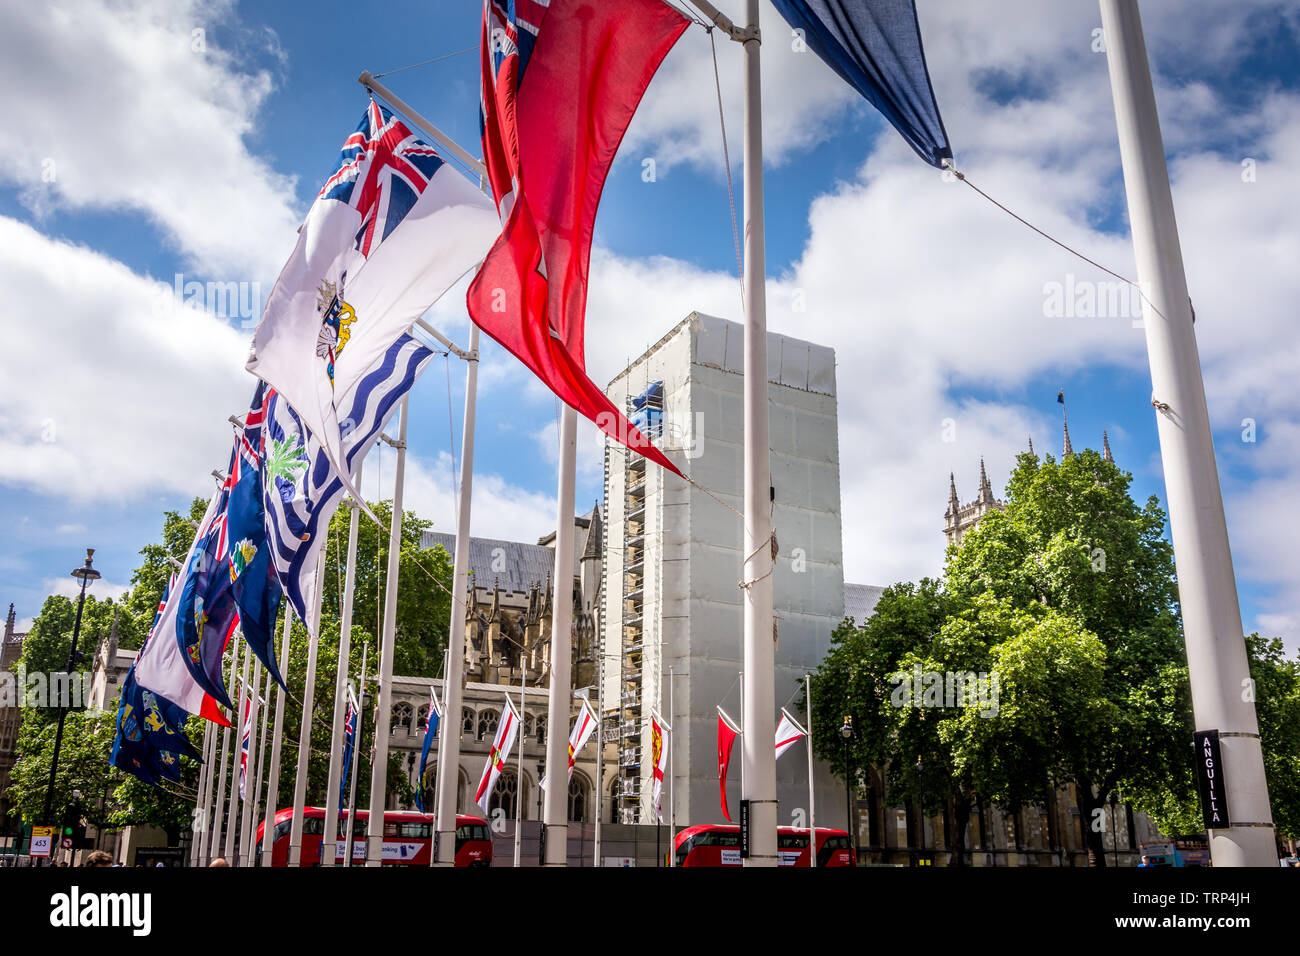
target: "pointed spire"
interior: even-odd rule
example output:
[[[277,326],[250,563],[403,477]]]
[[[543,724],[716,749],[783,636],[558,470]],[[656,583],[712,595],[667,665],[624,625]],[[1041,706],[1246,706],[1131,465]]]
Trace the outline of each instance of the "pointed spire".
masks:
[[[592,512],[584,551],[581,560],[600,559],[603,548],[603,530],[601,520],[599,504],[595,503]]]
[[[1032,441],[1032,435],[1030,435],[1028,439],[1028,452],[1030,455],[1034,455],[1034,451]]]
[[[10,603],[4,631],[4,638],[6,641],[14,635],[15,631],[15,613],[14,604]]]
[[[955,477],[954,473],[950,472],[950,494],[947,515],[956,516],[960,509],[960,505],[955,486]]]
[[[986,473],[984,458],[981,457],[980,476],[980,482],[978,500],[983,503],[990,504],[994,501],[990,483]]]
[[[1103,457],[1104,461],[1114,464],[1113,456],[1109,444],[1107,431],[1103,430]]]
[[[1073,451],[1068,429],[1068,420],[1064,420],[1064,443],[1063,458],[1069,458],[1073,456]]]
[[[491,608],[489,614],[489,622],[496,622],[501,620],[500,591],[499,577],[494,579],[494,585]]]

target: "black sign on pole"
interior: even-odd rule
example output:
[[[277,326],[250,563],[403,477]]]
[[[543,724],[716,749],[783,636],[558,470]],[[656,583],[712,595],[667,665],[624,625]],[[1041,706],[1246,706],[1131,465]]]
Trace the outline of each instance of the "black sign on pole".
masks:
[[[1219,741],[1218,729],[1195,732],[1194,737],[1196,775],[1204,823],[1207,830],[1230,827],[1230,821]]]
[[[740,855],[742,859],[750,857],[750,801],[743,798],[740,802]]]

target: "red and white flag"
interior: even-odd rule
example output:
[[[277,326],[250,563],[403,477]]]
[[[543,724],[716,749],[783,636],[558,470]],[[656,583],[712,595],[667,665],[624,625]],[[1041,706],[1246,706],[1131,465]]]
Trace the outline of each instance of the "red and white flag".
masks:
[[[466,307],[477,325],[512,353],[560,398],[612,438],[675,472],[681,472],[624,416],[586,372],[584,334],[590,252],[599,199],[618,147],[654,73],[690,21],[662,0],[621,0],[617,3],[586,0],[485,0],[481,41],[481,125],[484,162],[503,228],[469,289]]]
[[[593,733],[599,727],[599,721],[589,702],[584,699],[581,709],[574,723],[568,742],[568,779],[571,780],[575,764],[576,757]],[[542,790],[546,789],[548,777],[544,774],[539,785]]]
[[[780,721],[775,736],[775,755],[778,759],[800,740],[807,736],[807,732],[794,719],[786,710],[782,709]]]
[[[484,813],[488,813],[491,795],[498,779],[505,766],[518,733],[519,723],[519,716],[508,696],[497,730],[474,800]]]
[[[728,822],[732,819],[729,814],[726,790],[726,780],[730,757],[735,738],[740,735],[740,730],[719,705],[718,709],[718,770],[722,811]]]
[[[653,768],[652,801],[657,820],[663,822],[662,803],[662,794],[667,767],[670,742],[669,737],[671,730],[656,711],[651,710],[651,737]]]

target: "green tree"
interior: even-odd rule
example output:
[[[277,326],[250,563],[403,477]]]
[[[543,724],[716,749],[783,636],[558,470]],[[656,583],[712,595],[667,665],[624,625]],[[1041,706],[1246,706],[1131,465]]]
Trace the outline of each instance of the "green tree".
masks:
[[[975,607],[978,615],[1021,611],[1041,621],[1044,610],[1065,617],[1037,639],[1048,641],[1041,651],[1071,666],[1084,692],[1066,686],[1073,676],[1047,674],[1047,684],[1035,677],[1033,663],[1013,654],[1005,663],[1025,665],[1009,677],[1044,695],[1035,717],[1016,726],[1023,736],[1005,738],[1002,766],[1023,766],[1024,780],[1002,780],[1007,792],[1041,786],[1043,763],[1013,763],[1012,753],[1052,749],[1049,783],[1074,783],[1081,819],[1091,822],[1112,792],[1122,785],[1126,794],[1161,791],[1187,767],[1192,726],[1184,649],[1177,608],[1172,549],[1163,536],[1165,517],[1154,496],[1139,508],[1128,493],[1131,477],[1090,449],[1059,461],[1022,454],[1008,485],[1006,510],[987,514],[949,553],[945,579],[958,602]],[[1105,866],[1101,830],[1087,825],[1084,831],[1092,864]],[[1077,718],[1059,707],[1070,700],[1086,709]],[[997,739],[986,740],[985,758],[994,760]]]
[[[884,590],[871,617],[860,625],[848,618],[834,631],[828,655],[813,676],[813,727],[816,753],[839,776],[866,777],[869,788],[882,799],[887,786],[900,786],[905,795],[916,796],[920,791],[903,766],[915,764],[916,755],[905,756],[898,737],[898,716],[890,698],[905,656],[916,649],[927,647],[945,622],[950,604],[939,582],[927,578],[918,584],[899,583]],[[845,716],[851,718],[853,734],[846,748],[840,732]]]
[[[59,762],[51,803],[55,820],[43,821],[56,729],[53,722],[24,721],[20,727],[17,748],[21,756],[12,769],[8,794],[15,814],[28,824],[57,823],[65,806],[72,800],[74,791],[80,791],[88,822],[100,828],[107,824],[107,805],[100,802],[107,781],[116,773],[107,763],[114,736],[114,717],[107,712],[80,711],[67,714],[60,751]]]

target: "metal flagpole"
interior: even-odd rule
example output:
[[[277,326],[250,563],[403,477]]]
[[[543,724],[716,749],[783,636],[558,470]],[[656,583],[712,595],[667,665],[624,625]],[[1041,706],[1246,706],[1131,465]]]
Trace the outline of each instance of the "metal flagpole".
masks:
[[[356,800],[360,767],[361,742],[364,724],[366,668],[368,661],[368,643],[363,643],[363,657],[358,684],[358,693],[356,699],[356,728],[354,733],[352,763],[350,777],[347,823],[345,834],[344,858],[343,867],[352,866],[356,813]]]
[[[1242,692],[1251,684],[1214,448],[1163,145],[1137,0],[1101,0],[1101,14],[1139,282],[1146,291],[1143,316],[1162,459],[1196,727],[1217,730],[1221,746],[1221,776],[1231,823],[1210,830],[1210,849],[1214,866],[1276,866],[1276,846],[1253,696]]]
[[[455,730],[445,732],[438,751],[437,779],[449,783],[438,790],[435,814],[437,866],[454,866],[461,729],[466,618],[468,612],[462,601],[474,602],[469,580],[469,548],[478,365],[479,328],[471,322],[467,363],[466,388],[460,469],[458,513],[454,561],[446,678],[443,699],[444,714],[455,723]]]
[[[369,71],[363,71],[358,79],[359,83],[386,101],[395,109],[421,128],[462,162],[481,176],[486,176],[486,168],[482,161],[476,158],[461,147],[420,114],[375,79]]]
[[[298,744],[296,773],[290,832],[290,840],[288,866],[300,868],[305,815],[305,804],[311,745],[311,735],[314,710],[315,680],[318,658],[319,636],[309,634],[307,658]],[[320,613],[322,605],[328,538],[321,550],[315,577],[314,616],[319,631]]]
[[[261,808],[263,775],[267,755],[268,737],[267,731],[271,697],[272,677],[268,670],[265,677],[259,729],[259,744],[254,796],[245,857],[250,866],[254,864],[258,851],[256,836],[256,823],[259,818]]]
[[[518,743],[516,803],[516,821],[513,865],[517,868],[521,866],[521,852],[524,799],[523,780],[523,753],[524,747],[523,718],[525,710],[525,686],[526,672],[522,645],[519,649],[520,673],[520,705],[516,735]]]
[[[211,773],[213,735],[213,723],[204,719],[204,736],[202,749],[203,761],[201,765],[196,800],[196,807],[191,825],[193,836],[191,846],[190,867],[200,866],[207,831],[206,825],[208,797],[207,788]]]
[[[815,820],[814,762],[812,729],[813,721],[810,674],[805,674],[805,681],[808,706],[807,713],[808,724],[805,730],[807,751],[808,771],[810,851],[810,866],[815,868],[817,864],[817,857]]]
[[[239,682],[240,692],[238,697],[237,712],[235,723],[235,745],[232,749],[232,759],[229,800],[227,806],[227,818],[224,851],[224,855],[228,863],[234,865],[238,862],[235,858],[237,830],[239,821],[236,810],[240,802],[238,783],[242,754],[243,729],[245,724],[244,708],[247,698],[251,653],[248,643],[243,641],[243,660]]]
[[[772,492],[769,456],[769,429],[760,73],[759,0],[746,0],[746,16],[752,34],[744,41],[745,61],[744,160],[743,168],[745,333],[744,338],[744,555],[744,715],[742,721],[742,793],[750,805],[750,854],[744,861],[745,866],[776,866],[777,804],[776,799],[773,704],[775,697],[774,667],[773,566],[771,522]]]
[[[603,652],[604,646],[603,626],[598,645],[598,665],[596,685],[597,730],[598,742],[596,762],[596,776],[595,787],[596,791],[593,854],[593,867],[601,867],[601,836],[604,782],[603,771],[603,755],[605,747],[605,732],[602,690],[604,681],[605,660]]]
[[[231,728],[223,727],[220,764],[217,780],[217,792],[213,807],[212,832],[209,853],[209,862],[220,854],[222,830],[221,807],[225,799],[226,774]],[[228,681],[227,695],[233,694],[235,683],[236,665],[240,640],[240,633],[237,628],[232,635],[230,651],[231,657],[230,677]]]
[[[675,758],[676,742],[671,728],[675,726],[676,718],[674,702],[673,666],[669,667],[669,723],[670,727],[668,739],[669,753],[669,772],[668,789],[669,811],[669,843],[670,867],[676,867],[675,843],[676,839],[675,816]]]
[[[568,807],[567,778],[571,688],[571,653],[573,618],[574,510],[577,429],[575,409],[562,404],[559,431],[557,514],[553,585],[553,602],[550,650],[550,678],[546,748],[546,765],[550,772],[550,784],[544,796],[543,828],[544,866],[567,866]],[[563,773],[565,781],[558,780]]]
[[[272,864],[275,819],[278,809],[279,781],[280,777],[286,692],[283,687],[277,687],[275,715],[273,728],[271,761],[269,771],[262,846],[262,865],[269,868]],[[283,613],[283,630],[278,667],[287,684],[291,643],[292,610],[285,601]]]
[[[240,830],[238,840],[238,853],[236,865],[241,866],[249,864],[248,852],[252,842],[251,829],[253,808],[257,799],[257,787],[255,778],[254,755],[259,745],[260,738],[257,732],[257,724],[260,708],[259,690],[262,674],[262,666],[260,661],[255,661],[252,671],[252,679],[248,689],[250,705],[248,722],[250,735],[244,794],[241,798]]]
[[[359,508],[357,503],[349,498],[347,502],[350,512],[345,577],[341,611],[335,696],[322,844],[321,866],[335,866],[335,854],[326,850],[336,845],[338,826],[338,807],[334,795],[338,793],[343,772],[342,759],[342,743],[347,702],[346,697],[351,646],[351,633],[359,526]],[[359,466],[355,483],[360,487],[361,471]]]
[[[385,806],[387,790],[387,778],[395,630],[402,535],[404,473],[409,407],[409,394],[402,399],[398,440],[393,444],[397,452],[387,571],[385,581],[385,603],[381,644],[377,674],[379,686],[375,725],[374,758],[370,799],[366,866],[373,867],[381,866]]]

